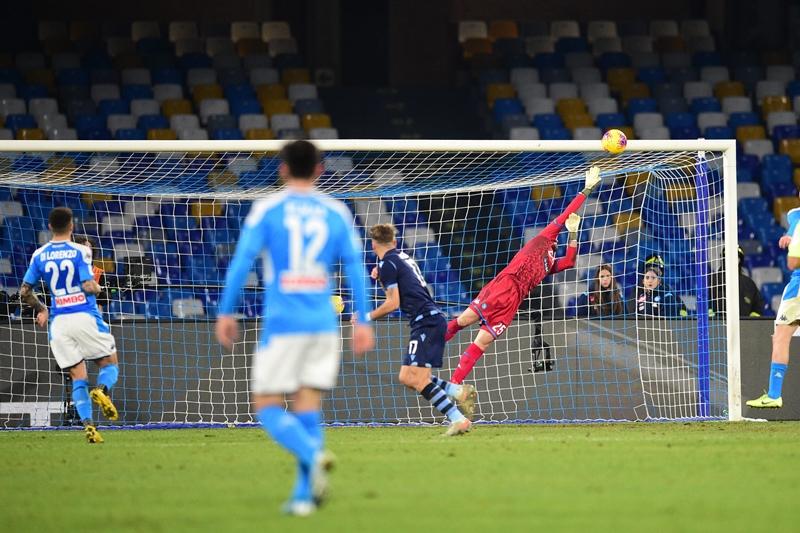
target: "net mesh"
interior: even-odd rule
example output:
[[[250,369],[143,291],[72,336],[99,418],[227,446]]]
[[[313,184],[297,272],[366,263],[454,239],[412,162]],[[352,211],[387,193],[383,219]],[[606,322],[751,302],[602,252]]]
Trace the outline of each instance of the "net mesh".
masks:
[[[398,226],[400,247],[416,260],[436,301],[452,317],[460,312],[529,239],[560,213],[583,186],[584,173],[590,164],[601,166],[603,182],[582,209],[577,267],[549,277],[526,299],[507,333],[492,345],[469,378],[479,390],[478,417],[487,421],[627,420],[724,417],[727,409],[726,318],[712,312],[722,294],[722,154],[709,152],[699,164],[697,152],[628,152],[616,157],[580,152],[434,151],[328,151],[319,188],[347,201],[362,235],[374,223],[391,222]],[[254,265],[238,311],[244,319],[244,336],[233,354],[225,354],[213,338],[213,323],[226,269],[251,201],[278,189],[275,152],[117,153],[24,153],[0,154],[0,280],[7,294],[8,320],[0,326],[0,419],[5,426],[73,423],[67,381],[48,354],[47,334],[32,327],[31,310],[22,308],[15,296],[33,250],[48,240],[47,215],[54,206],[69,205],[76,216],[76,231],[93,241],[95,266],[103,270],[104,312],[116,338],[121,360],[121,379],[113,394],[124,424],[169,423],[252,423],[248,398],[249,353],[257,336],[263,291],[261,263]],[[407,342],[405,318],[395,315],[376,323],[376,350],[361,360],[345,351],[338,385],[325,402],[325,419],[332,423],[413,423],[439,420],[425,401],[398,386],[395,378]],[[478,330],[464,330],[448,344],[442,376],[447,378]],[[658,288],[643,289],[646,260],[657,254]],[[613,292],[596,289],[601,265],[613,275]],[[339,289],[347,304],[341,319],[346,349],[350,303],[345,283]],[[377,262],[367,243],[364,260],[367,273]],[[377,306],[384,294],[373,285],[370,294]],[[558,240],[562,255],[567,236],[563,231]]]

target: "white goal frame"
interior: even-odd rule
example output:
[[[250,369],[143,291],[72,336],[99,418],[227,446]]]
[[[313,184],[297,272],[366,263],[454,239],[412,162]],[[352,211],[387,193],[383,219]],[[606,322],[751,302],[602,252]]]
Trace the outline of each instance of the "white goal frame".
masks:
[[[737,243],[736,140],[699,140],[630,140],[627,146],[627,152],[697,152],[699,157],[705,152],[722,152],[724,228],[726,287],[728,420],[742,420],[738,267]],[[341,139],[313,141],[322,151],[390,151],[445,152],[486,151],[509,152],[588,152],[603,153],[600,141],[523,141],[501,140],[398,140]],[[55,140],[33,141],[0,141],[0,152],[87,152],[104,153],[160,152],[276,152],[288,141],[280,140],[233,141],[59,141]]]

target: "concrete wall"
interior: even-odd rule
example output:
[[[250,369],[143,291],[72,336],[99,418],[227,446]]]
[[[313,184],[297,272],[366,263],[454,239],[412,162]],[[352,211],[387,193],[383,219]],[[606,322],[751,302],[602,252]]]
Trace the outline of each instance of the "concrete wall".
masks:
[[[680,418],[697,416],[696,323],[690,320],[663,322],[559,320],[543,324],[543,339],[550,344],[555,366],[551,372],[532,373],[530,344],[534,325],[523,320],[513,325],[478,364],[471,378],[479,390],[479,415],[487,420],[570,420]],[[121,355],[121,380],[113,394],[125,424],[161,422],[251,422],[248,401],[248,355],[255,340],[256,322],[246,324],[244,340],[233,354],[224,354],[214,340],[211,322],[126,322],[112,325]],[[358,360],[345,349],[338,387],[325,402],[326,421],[346,423],[435,420],[432,410],[414,394],[397,385],[395,378],[406,342],[407,326],[399,321],[384,321],[377,324],[378,349]],[[28,324],[14,323],[0,326],[0,402],[62,402],[69,399],[60,374],[48,353],[46,334]],[[767,384],[771,327],[770,321],[743,321],[742,326],[742,370],[744,399],[756,397]],[[725,416],[727,398],[724,323],[711,322],[711,415]],[[752,413],[746,410],[745,416],[800,420],[800,400],[794,400],[800,387],[800,373],[788,372],[784,410]],[[448,377],[474,332],[463,332],[449,346],[443,376]],[[0,425],[29,424],[29,415],[0,414]],[[51,424],[60,425],[62,417],[58,411],[52,415]]]

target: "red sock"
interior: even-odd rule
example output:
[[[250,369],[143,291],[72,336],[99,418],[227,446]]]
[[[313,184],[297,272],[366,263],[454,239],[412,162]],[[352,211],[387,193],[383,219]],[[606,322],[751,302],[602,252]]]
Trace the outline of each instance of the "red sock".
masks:
[[[445,341],[448,342],[464,327],[458,324],[457,319],[454,319],[448,322],[446,335],[445,336]]]
[[[461,356],[459,363],[451,378],[451,382],[458,384],[461,384],[464,378],[469,374],[476,363],[482,356],[484,352],[481,348],[472,342]]]

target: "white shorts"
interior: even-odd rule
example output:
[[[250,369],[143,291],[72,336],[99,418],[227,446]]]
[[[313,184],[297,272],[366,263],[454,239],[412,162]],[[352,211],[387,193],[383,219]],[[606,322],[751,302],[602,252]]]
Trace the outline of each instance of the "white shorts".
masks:
[[[283,394],[296,392],[301,387],[328,390],[335,386],[340,364],[340,344],[338,332],[313,334],[306,333],[298,334],[271,335],[267,345],[259,349],[254,356],[251,378],[251,392],[255,394]]]
[[[81,312],[59,315],[53,318],[49,326],[50,344],[54,356],[60,368],[65,369],[73,366],[84,360],[90,360],[99,359],[110,355],[116,351],[115,340],[108,325],[99,318],[88,313]]]
[[[779,308],[776,315],[775,322],[776,325],[792,325],[800,322],[800,297],[794,297],[796,298],[782,299],[780,303]]]

